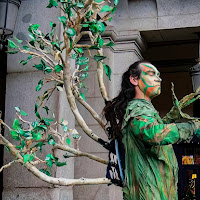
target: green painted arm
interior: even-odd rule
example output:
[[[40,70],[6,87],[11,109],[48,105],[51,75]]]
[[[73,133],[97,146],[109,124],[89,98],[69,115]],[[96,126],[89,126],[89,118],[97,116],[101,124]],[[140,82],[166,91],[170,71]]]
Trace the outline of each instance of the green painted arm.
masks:
[[[168,124],[158,124],[157,120],[150,116],[142,115],[137,117],[133,118],[129,125],[129,130],[137,137],[144,142],[149,144],[152,145],[164,145],[176,143],[183,140],[186,140],[192,136],[193,136],[194,132],[199,128],[199,123],[197,122],[180,123],[174,124],[176,123]]]

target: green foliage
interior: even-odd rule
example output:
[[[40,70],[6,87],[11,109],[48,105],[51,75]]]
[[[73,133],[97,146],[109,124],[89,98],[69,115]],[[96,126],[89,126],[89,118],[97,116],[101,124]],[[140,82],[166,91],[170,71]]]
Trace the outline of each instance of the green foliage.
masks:
[[[111,47],[114,46],[114,44],[111,40],[110,42],[105,45]]]
[[[89,59],[88,57],[79,57],[78,59],[77,57],[76,64],[79,65],[84,65],[88,63]]]
[[[61,72],[59,71],[63,70],[63,65],[58,65],[60,64],[56,65],[54,69],[56,73],[57,72]]]
[[[40,171],[48,176],[51,176],[51,174],[49,170],[47,169],[40,169]]]
[[[41,89],[43,85],[43,80],[40,80],[38,83],[37,88],[36,86],[36,91],[42,90]]]
[[[55,141],[52,135],[49,135],[48,138],[48,144],[52,145],[53,147],[55,145]]]
[[[85,102],[86,98],[85,100],[85,95],[82,93],[80,93],[80,95],[84,100]]]
[[[19,135],[16,131],[12,130],[10,130],[10,132],[12,136],[13,139],[19,141],[20,139]]]
[[[96,55],[95,54],[94,59],[97,63],[98,62],[106,58],[106,56]]]
[[[59,21],[65,25],[67,21],[67,18],[64,16],[60,16],[62,17],[58,17]]]
[[[45,73],[51,73],[52,71],[52,70],[49,66],[48,67],[42,59],[41,58],[41,63],[33,66],[34,67],[39,70],[41,70]]]
[[[12,41],[8,39],[8,48],[15,49],[15,48],[19,48],[19,46],[17,45]]]
[[[29,55],[31,56],[27,56],[29,57],[25,60],[20,60],[19,63],[23,65],[26,65],[28,62],[29,61],[33,58],[33,55]]]
[[[71,142],[70,138],[69,137],[68,139],[67,137],[66,142],[69,146]]]
[[[21,111],[20,107],[15,107],[15,110],[20,113],[20,114],[24,116],[28,116],[28,114],[22,110]]]
[[[48,166],[50,167],[48,168],[51,168],[53,164],[54,158],[52,154],[48,154],[45,159],[45,161],[46,161]]]
[[[77,33],[76,32],[73,28],[68,28],[66,32],[68,36],[72,37],[73,36]]]
[[[48,4],[47,8],[57,7],[58,5],[58,3],[54,0],[49,0],[49,4]]]
[[[34,159],[35,155],[31,154],[25,154],[23,157],[24,163],[27,164],[25,163],[30,162]]]
[[[100,12],[109,12],[113,10],[113,7],[108,5],[107,5],[103,6],[103,7]]]
[[[111,79],[111,68],[107,65],[103,63],[103,64],[105,71],[105,72],[108,77],[110,81]]]

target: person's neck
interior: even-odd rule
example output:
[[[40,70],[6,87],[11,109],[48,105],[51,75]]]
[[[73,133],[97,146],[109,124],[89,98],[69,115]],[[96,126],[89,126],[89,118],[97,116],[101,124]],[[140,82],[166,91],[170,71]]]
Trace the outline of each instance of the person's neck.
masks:
[[[150,100],[149,96],[144,95],[144,93],[140,90],[138,86],[136,86],[135,89],[135,95],[134,99],[144,99],[151,102],[151,98]]]

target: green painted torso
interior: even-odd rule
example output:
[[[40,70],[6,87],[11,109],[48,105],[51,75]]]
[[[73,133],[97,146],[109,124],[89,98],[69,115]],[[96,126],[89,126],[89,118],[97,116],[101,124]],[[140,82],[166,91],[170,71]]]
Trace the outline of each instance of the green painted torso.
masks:
[[[172,144],[183,139],[186,139],[194,133],[193,129],[190,123],[172,124],[163,124],[163,123],[158,113],[150,102],[141,99],[137,99],[130,102],[127,108],[124,119],[123,130],[123,141],[125,149],[125,159],[126,167],[125,174],[126,178],[125,185],[123,189],[125,200],[178,200],[177,193],[178,167],[176,157],[173,149]]]

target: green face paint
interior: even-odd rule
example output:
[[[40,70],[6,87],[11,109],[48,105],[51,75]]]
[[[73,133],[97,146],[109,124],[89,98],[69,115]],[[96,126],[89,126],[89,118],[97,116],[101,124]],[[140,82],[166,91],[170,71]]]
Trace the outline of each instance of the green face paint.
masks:
[[[139,84],[138,85],[140,89],[144,94],[144,98],[147,99],[152,99],[156,96],[158,96],[161,92],[161,84],[160,74],[156,67],[151,64],[147,64],[143,63],[145,64],[141,64],[142,70],[141,76],[139,80]]]

